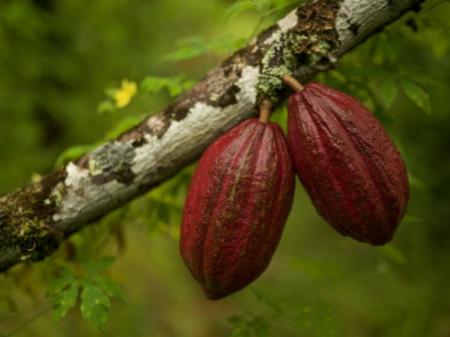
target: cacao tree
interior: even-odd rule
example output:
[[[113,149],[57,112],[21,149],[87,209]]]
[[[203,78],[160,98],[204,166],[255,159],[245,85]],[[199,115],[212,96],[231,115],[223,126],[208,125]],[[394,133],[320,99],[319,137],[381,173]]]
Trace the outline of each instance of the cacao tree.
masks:
[[[450,4],[446,1],[260,0],[176,2],[102,1],[93,3],[19,0],[0,3],[0,123],[2,164],[0,170],[0,336],[132,335],[179,336],[446,336],[450,328],[447,283],[449,196],[447,142],[449,128],[446,98],[449,82],[448,43]],[[312,95],[332,96],[331,90],[309,82],[313,79],[352,96],[346,108],[335,109],[336,119],[327,119],[329,104]],[[340,150],[325,158],[316,148],[328,131],[343,127],[328,144]],[[213,303],[206,300],[182,262],[182,258],[211,299],[232,295]],[[382,247],[373,247],[336,235],[324,222],[346,235],[377,245],[393,241]],[[304,85],[294,93],[284,75],[288,74]],[[303,127],[311,117],[320,133],[320,139]],[[298,177],[294,202],[291,157]],[[288,133],[289,155],[280,127]],[[362,173],[335,177],[334,171]],[[224,228],[211,226],[213,218]]]

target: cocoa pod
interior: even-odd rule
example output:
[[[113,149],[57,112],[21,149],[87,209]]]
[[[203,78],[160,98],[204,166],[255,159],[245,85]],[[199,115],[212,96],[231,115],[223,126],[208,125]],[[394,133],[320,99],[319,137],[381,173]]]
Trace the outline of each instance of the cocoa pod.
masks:
[[[275,251],[291,208],[294,190],[295,177],[284,134],[278,125],[273,123],[263,123],[254,118],[241,123],[217,139],[204,153],[193,176],[184,209],[181,229],[180,250],[183,259],[194,277],[202,286],[206,296],[210,299],[220,299],[243,288],[257,278],[267,267]]]
[[[288,102],[288,146],[296,172],[308,193],[319,214],[341,234],[374,245],[381,245],[390,241],[400,221],[404,215],[409,195],[408,178],[403,160],[383,127],[370,111],[352,97],[318,83],[309,83],[302,90],[292,95]]]

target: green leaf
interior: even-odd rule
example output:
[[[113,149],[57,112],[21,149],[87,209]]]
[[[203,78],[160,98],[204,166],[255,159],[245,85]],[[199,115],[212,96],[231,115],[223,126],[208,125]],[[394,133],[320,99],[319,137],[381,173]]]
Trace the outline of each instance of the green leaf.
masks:
[[[423,190],[424,190],[426,185],[425,184],[421,179],[409,171],[408,174],[408,178],[410,186],[416,188]]]
[[[387,108],[389,108],[392,104],[398,93],[398,88],[396,83],[392,80],[388,79],[389,80],[384,80],[380,85],[378,89],[378,91]]]
[[[235,315],[228,317],[227,321],[231,324],[239,324],[243,321],[242,320],[241,316]]]
[[[92,279],[106,294],[108,296],[111,298],[116,297],[114,298],[122,299],[122,301],[125,297],[125,295],[121,287],[115,282],[111,279],[107,277],[103,276],[96,276],[96,277]]]
[[[256,8],[254,2],[251,0],[242,0],[234,3],[226,10],[224,15],[225,19],[225,23],[231,20],[235,17],[244,12],[248,10],[252,10]]]
[[[401,82],[402,87],[406,95],[419,107],[429,114],[431,113],[431,106],[429,94],[420,86],[413,82],[409,80],[403,79]]]
[[[226,54],[240,47],[245,43],[245,39],[241,38],[237,38],[230,35],[225,35],[220,37],[216,37],[212,39],[207,39],[197,36],[189,37],[178,41],[176,50],[165,55],[164,60],[169,61],[178,61],[191,59],[209,53]]]
[[[423,222],[423,218],[414,215],[406,214],[403,219],[404,222],[416,223],[420,223]]]
[[[262,316],[256,316],[256,317],[252,319],[249,323],[250,327],[253,332],[255,336],[261,337],[265,337],[269,336],[269,324],[267,320]]]
[[[231,332],[232,337],[248,337],[252,336],[263,337],[269,336],[269,324],[266,318],[263,316],[258,315],[247,318],[240,316],[232,316],[228,318],[228,322],[233,325]]]
[[[194,82],[189,80],[185,80],[183,76],[171,77],[166,77],[148,76],[142,81],[141,85],[142,89],[150,93],[156,93],[164,89],[167,89],[172,97],[178,96],[180,94],[193,86]]]
[[[107,99],[100,102],[97,107],[97,111],[99,114],[108,113],[109,113],[116,110],[116,108],[114,104],[111,100]]]
[[[106,256],[108,257],[104,257],[97,259],[88,261],[85,265],[87,276],[90,277],[96,274],[102,273],[103,272],[111,266],[114,262],[116,258],[111,256]]]
[[[397,248],[391,244],[381,247],[380,250],[383,254],[395,262],[404,265],[406,262],[406,258],[404,254]]]
[[[106,133],[105,137],[107,140],[116,138],[117,137],[121,134],[133,127],[135,126],[144,119],[144,116],[129,116],[120,120],[111,130]]]
[[[97,143],[96,144],[84,145],[79,145],[70,147],[66,149],[57,157],[55,165],[58,167],[59,166],[63,165],[63,164],[76,159],[80,157],[96,147]]]
[[[67,272],[65,272],[60,278],[55,280],[49,287],[47,291],[47,296],[51,299],[53,310],[53,314],[55,318],[60,319],[65,316],[68,311],[75,306],[78,296],[80,284],[74,277]]]
[[[105,327],[108,320],[111,305],[110,301],[108,297],[102,289],[98,286],[90,282],[83,282],[83,289],[81,295],[81,303],[80,308],[82,317],[90,322],[95,326],[101,329]]]
[[[68,288],[61,292],[56,294],[53,298],[52,304],[53,308],[53,314],[55,318],[60,319],[65,316],[69,309],[75,306],[78,297],[79,289],[78,285],[74,283],[68,287]]]
[[[285,0],[241,0],[234,3],[226,10],[225,15],[225,22],[227,22],[246,11],[258,11],[259,16],[263,17],[274,13],[280,9],[287,6],[289,4],[293,1]]]
[[[253,286],[249,288],[253,293],[258,301],[264,303],[276,313],[278,314],[282,314],[283,312],[282,306],[279,303],[279,301],[269,297],[269,295],[263,292],[264,291]]]

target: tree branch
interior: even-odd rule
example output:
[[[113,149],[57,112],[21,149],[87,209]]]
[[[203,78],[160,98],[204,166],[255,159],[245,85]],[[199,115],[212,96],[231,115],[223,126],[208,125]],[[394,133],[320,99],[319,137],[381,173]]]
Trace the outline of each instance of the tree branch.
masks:
[[[43,178],[40,182],[29,185],[7,195],[0,199],[0,271],[20,262],[41,260],[55,250],[61,241],[100,217],[164,181],[195,160],[215,138],[240,121],[256,115],[256,107],[262,99],[269,98],[276,104],[286,95],[281,78],[287,72],[293,73],[304,82],[317,73],[332,68],[341,56],[366,38],[421,2],[416,0],[310,0],[261,33],[246,47],[238,51],[213,70],[191,90],[180,97],[159,114],[148,118],[139,125],[111,141]]]

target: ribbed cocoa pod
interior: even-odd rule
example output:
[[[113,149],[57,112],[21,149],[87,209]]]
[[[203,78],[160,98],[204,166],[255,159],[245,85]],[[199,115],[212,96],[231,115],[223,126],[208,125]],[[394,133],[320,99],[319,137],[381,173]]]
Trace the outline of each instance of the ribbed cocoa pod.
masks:
[[[202,286],[206,296],[213,300],[222,298],[245,287],[259,276],[267,267],[275,251],[291,208],[294,190],[295,177],[284,134],[277,124],[263,123],[254,118],[241,123],[217,139],[204,153],[193,176],[184,209],[181,230],[180,250],[183,259],[193,275]]]
[[[408,178],[403,160],[383,127],[370,111],[352,97],[318,83],[310,83],[289,98],[288,107],[288,145],[296,172],[320,215],[338,231],[357,240],[375,245],[381,245],[390,241],[400,221],[404,215],[409,195]]]

